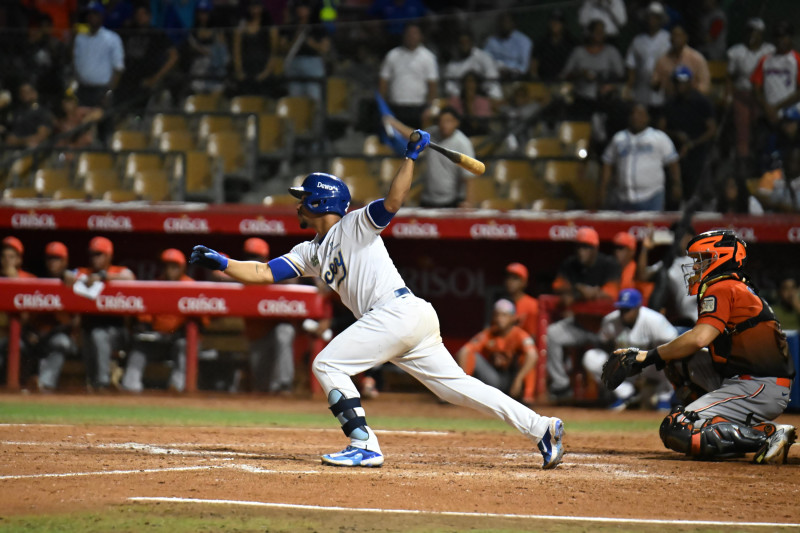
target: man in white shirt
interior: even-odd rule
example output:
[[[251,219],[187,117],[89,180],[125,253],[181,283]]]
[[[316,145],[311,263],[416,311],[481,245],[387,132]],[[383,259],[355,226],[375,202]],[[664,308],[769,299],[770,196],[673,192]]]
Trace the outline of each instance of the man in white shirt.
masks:
[[[89,28],[89,33],[79,33],[75,38],[73,49],[73,63],[75,74],[79,84],[77,91],[78,100],[82,106],[93,107],[100,107],[107,105],[111,90],[115,89],[124,69],[124,48],[120,37],[114,32],[103,27],[104,6],[99,2],[94,1],[89,3],[87,7],[88,13],[87,21]]]
[[[634,101],[644,104],[650,108],[664,105],[664,99],[663,93],[652,88],[651,83],[654,68],[657,60],[668,52],[670,48],[670,34],[662,28],[667,17],[661,2],[653,2],[647,7],[646,18],[646,31],[636,36],[629,47],[625,59],[625,63],[628,71],[627,90],[632,93]]]
[[[487,96],[493,100],[503,100],[502,90],[498,81],[499,74],[497,66],[491,55],[475,46],[471,32],[465,31],[459,35],[458,48],[458,58],[448,62],[444,69],[445,91],[448,96],[459,96],[461,89],[461,80],[465,74],[471,71],[479,73],[485,80],[482,87]]]
[[[617,37],[621,28],[625,26],[627,22],[627,14],[625,4],[622,0],[585,0],[579,11],[578,17],[578,21],[581,27],[586,29],[593,20],[598,19],[604,23],[607,35],[612,39]]]
[[[380,94],[390,105],[395,116],[402,122],[414,127],[420,127],[423,110],[438,96],[438,66],[436,56],[422,44],[423,35],[419,26],[415,24],[407,24],[403,36],[403,45],[392,49],[386,56],[380,69],[379,90]]]
[[[600,194],[601,205],[606,205],[624,211],[663,211],[665,203],[666,178],[663,166],[668,166],[671,183],[671,193],[674,198],[680,198],[681,188],[679,157],[674,145],[666,133],[648,126],[649,120],[648,112],[644,104],[638,103],[633,106],[629,118],[629,128],[615,134],[602,156],[603,165]],[[612,178],[615,174],[616,179],[612,188]]]
[[[506,78],[514,79],[528,74],[533,47],[533,43],[527,35],[515,29],[515,22],[513,16],[507,12],[499,16],[497,27],[497,33],[488,39],[484,50],[495,59],[498,65],[501,75]]]
[[[654,310],[642,306],[642,295],[638,290],[629,288],[621,290],[615,306],[618,309],[603,317],[599,338],[604,348],[593,348],[584,353],[583,366],[599,385],[601,381],[602,369],[612,351],[631,346],[647,345],[649,350],[670,341],[679,336],[676,328],[661,314]],[[656,370],[655,366],[651,365],[643,370],[641,377],[655,383],[654,395],[651,405],[659,410],[668,411],[673,388],[663,372]],[[639,400],[635,384],[639,376],[634,376],[625,381],[613,391],[616,398],[609,408],[618,411],[624,410]]]

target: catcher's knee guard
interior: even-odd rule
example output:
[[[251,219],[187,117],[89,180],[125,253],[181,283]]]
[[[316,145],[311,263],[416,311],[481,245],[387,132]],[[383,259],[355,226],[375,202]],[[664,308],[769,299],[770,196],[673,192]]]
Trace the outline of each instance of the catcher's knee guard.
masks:
[[[346,398],[339,390],[335,389],[329,393],[328,401],[330,406],[329,408],[342,425],[342,429],[345,435],[354,439],[365,440],[369,438],[365,416],[365,412],[361,405],[360,398]]]
[[[685,412],[679,405],[662,422],[659,433],[665,447],[695,457],[708,459],[729,457],[741,454],[756,452],[766,445],[768,437],[775,432],[775,426],[766,422],[752,427],[729,421],[721,417],[705,420],[701,426],[695,428],[694,423],[698,416],[692,412]]]

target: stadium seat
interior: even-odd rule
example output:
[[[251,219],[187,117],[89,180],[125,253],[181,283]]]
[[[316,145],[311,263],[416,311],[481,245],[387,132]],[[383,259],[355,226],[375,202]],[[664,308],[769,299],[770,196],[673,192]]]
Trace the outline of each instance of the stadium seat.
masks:
[[[266,97],[257,95],[244,95],[233,97],[231,100],[229,109],[231,113],[242,114],[252,113],[259,114],[269,112],[271,107],[270,102]]]
[[[552,95],[549,86],[541,82],[520,82],[526,89],[531,99],[539,103],[543,106],[548,104],[552,100]]]
[[[259,154],[265,155],[275,154],[282,151],[285,146],[286,138],[285,123],[283,119],[274,114],[263,113],[258,115],[257,122],[257,129],[255,120],[251,116],[247,124],[247,136],[248,140],[254,140],[257,134]]]
[[[280,195],[269,195],[264,198],[262,202],[264,206],[296,206],[298,202],[297,198],[289,194],[282,194]]]
[[[55,200],[82,200],[86,199],[86,194],[82,190],[69,188],[63,188],[55,191],[51,197]]]
[[[170,131],[162,133],[159,139],[159,150],[163,152],[176,151],[185,151],[194,150],[195,144],[192,132],[188,131]]]
[[[498,185],[505,185],[516,179],[533,176],[533,169],[531,165],[528,161],[520,160],[498,160],[495,165],[493,176]]]
[[[397,155],[391,147],[382,143],[378,135],[368,135],[365,139],[363,147],[363,154],[366,156],[395,156]]]
[[[68,169],[40,169],[36,171],[34,182],[34,187],[38,195],[48,197],[52,196],[55,191],[59,189],[65,189],[70,187],[70,175]]]
[[[559,125],[558,132],[558,139],[567,146],[569,152],[578,154],[580,150],[584,150],[588,149],[589,144],[591,137],[591,123],[587,122],[564,121]]]
[[[158,113],[154,117],[151,126],[151,137],[156,138],[167,132],[184,131],[188,129],[186,118],[184,115]]]
[[[11,174],[12,176],[16,176],[22,179],[27,179],[32,167],[33,163],[33,156],[25,156],[16,159],[10,168]]]
[[[723,60],[721,61],[708,61],[708,65],[710,76],[711,82],[724,82],[726,78],[728,66],[727,61]]]
[[[487,136],[473,136],[469,137],[477,158],[482,158],[493,154],[493,153],[499,146],[503,142],[493,142],[485,143]]]
[[[465,200],[468,203],[475,206],[480,205],[484,200],[496,198],[497,194],[495,180],[490,177],[476,177],[465,180],[465,187],[466,191]]]
[[[326,88],[327,112],[328,116],[349,116],[349,104],[350,90],[346,79],[337,77],[328,77]]]
[[[143,132],[139,131],[119,130],[113,134],[111,144],[111,149],[116,152],[127,150],[143,150],[148,148],[148,142],[147,135]]]
[[[14,199],[37,198],[37,193],[34,188],[6,188],[3,192],[3,199]]]
[[[208,154],[201,151],[190,151],[185,153],[185,161],[182,157],[178,159],[174,168],[174,177],[177,181],[182,175],[184,179],[184,188],[187,193],[192,193],[205,192],[213,188],[213,180],[212,163]]]
[[[519,178],[514,180],[510,183],[508,197],[519,205],[529,206],[534,200],[548,197],[548,192],[546,184],[539,179],[531,177]]]
[[[363,175],[359,176],[353,175],[342,176],[342,179],[350,191],[352,201],[359,204],[365,204],[382,196],[378,181],[368,176]]]
[[[234,123],[232,116],[218,115],[203,115],[200,120],[198,128],[198,136],[201,141],[206,140],[211,134],[230,131],[235,131]]]
[[[381,183],[388,185],[394,178],[403,160],[403,159],[395,157],[389,157],[381,160],[379,176]]]
[[[197,113],[218,111],[221,99],[220,94],[195,94],[187,97],[184,103],[183,110],[188,113]]]
[[[364,159],[358,158],[337,157],[332,160],[331,165],[330,173],[338,177],[343,178],[346,176],[357,176],[372,177],[372,173],[369,168],[368,161]]]
[[[308,137],[313,134],[315,113],[315,101],[307,97],[284,97],[278,100],[276,110],[276,114],[280,117],[288,119],[293,126],[294,134],[300,137]]]
[[[525,147],[525,156],[531,158],[542,158],[559,157],[564,155],[563,148],[561,142],[558,138],[535,138],[529,140]]]
[[[133,190],[136,195],[143,199],[155,202],[167,200],[170,198],[170,183],[168,177],[167,172],[163,170],[145,170],[137,173],[134,179],[133,186]]]
[[[132,179],[138,172],[151,170],[155,170],[163,168],[164,164],[162,157],[158,154],[144,153],[131,153],[126,156],[124,171],[123,175],[125,180]]]
[[[102,200],[118,203],[135,201],[139,199],[137,195],[134,191],[126,190],[112,190],[104,193]]]
[[[244,161],[243,145],[241,136],[237,133],[233,131],[224,131],[209,135],[207,146],[207,152],[210,156],[222,158],[224,173],[229,174],[235,172],[243,167]]]
[[[116,171],[111,169],[104,169],[100,170],[94,170],[86,173],[83,186],[84,194],[92,198],[102,198],[107,191],[118,189],[120,185],[119,177]]]
[[[538,199],[533,202],[532,209],[536,211],[549,210],[554,210],[563,211],[567,209],[568,203],[567,199],[563,198],[541,198],[543,199]]]
[[[519,208],[516,201],[506,198],[492,198],[484,200],[480,203],[480,208],[485,209],[510,210]]]
[[[78,158],[76,173],[76,180],[80,180],[84,179],[88,172],[98,170],[108,170],[114,168],[115,158],[113,154],[105,152],[82,152]]]
[[[551,161],[546,162],[544,173],[544,177],[546,182],[556,185],[568,185],[577,182],[583,177],[585,170],[585,164],[575,161]]]

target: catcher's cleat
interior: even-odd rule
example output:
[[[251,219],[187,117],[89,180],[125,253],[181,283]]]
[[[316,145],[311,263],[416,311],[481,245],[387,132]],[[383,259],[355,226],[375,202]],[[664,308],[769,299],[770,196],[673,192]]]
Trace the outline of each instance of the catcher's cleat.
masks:
[[[796,440],[796,431],[793,425],[776,425],[776,430],[774,434],[768,438],[766,446],[755,455],[753,462],[760,464],[782,464],[786,463],[789,450],[791,446]]]
[[[558,418],[552,418],[547,431],[538,444],[538,448],[541,452],[543,457],[543,469],[551,469],[556,467],[560,463],[564,453],[563,438],[564,433],[563,422]]]
[[[359,448],[353,446],[349,446],[342,451],[337,453],[323,455],[321,458],[322,463],[334,466],[355,467],[359,466],[364,467],[379,467],[383,465],[384,461],[384,456],[380,453]]]

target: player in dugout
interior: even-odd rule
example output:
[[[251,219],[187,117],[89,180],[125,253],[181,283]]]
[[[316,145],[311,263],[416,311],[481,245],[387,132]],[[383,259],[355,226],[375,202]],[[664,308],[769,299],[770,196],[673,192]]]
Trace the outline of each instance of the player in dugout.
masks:
[[[416,159],[430,142],[430,134],[418,130],[419,140],[409,142],[404,158],[391,184],[387,196],[348,213],[350,192],[341,180],[329,174],[311,173],[300,187],[291,187],[290,192],[300,200],[296,208],[301,228],[313,228],[317,235],[267,264],[231,260],[204,246],[195,246],[191,263],[219,270],[242,282],[264,284],[302,276],[317,276],[340,295],[343,302],[357,318],[356,322],[334,338],[319,354],[313,364],[313,372],[325,391],[331,411],[341,424],[350,445],[340,452],[322,455],[323,464],[345,467],[380,467],[385,461],[377,437],[367,423],[358,391],[351,378],[378,364],[390,361],[416,378],[443,400],[499,417],[537,444],[543,458],[542,469],[552,469],[560,463],[564,452],[564,427],[561,419],[539,415],[501,392],[464,373],[443,344],[437,315],[430,303],[413,295],[397,271],[380,236],[408,197]]]
[[[689,242],[685,252],[694,262],[683,269],[689,294],[696,295],[699,317],[694,327],[674,340],[647,351],[632,348],[616,350],[603,371],[604,384],[611,390],[627,376],[632,375],[651,365],[662,368],[675,386],[677,398],[690,403],[674,408],[661,424],[660,437],[667,448],[701,459],[717,459],[754,453],[753,463],[785,464],[789,449],[797,436],[794,426],[772,422],[787,408],[792,380],[795,373],[784,333],[772,310],[742,271],[747,255],[746,243],[731,230],[713,230],[699,234]]]

